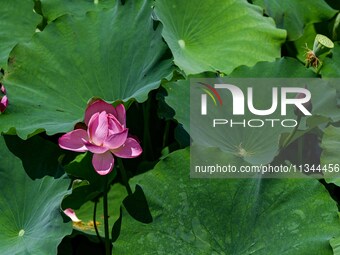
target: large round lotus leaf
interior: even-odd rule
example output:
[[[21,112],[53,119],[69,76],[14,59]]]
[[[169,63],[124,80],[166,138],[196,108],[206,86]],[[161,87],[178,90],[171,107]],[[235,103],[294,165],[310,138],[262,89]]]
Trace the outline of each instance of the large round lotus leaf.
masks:
[[[36,131],[46,130],[48,134],[52,134],[71,130],[76,122],[82,120],[88,100],[94,96],[100,97],[105,100],[112,101],[120,99],[125,101],[134,98],[140,102],[146,100],[148,93],[159,86],[160,80],[171,75],[171,60],[159,62],[167,48],[161,37],[161,26],[154,30],[151,14],[152,10],[149,1],[137,0],[139,1],[127,1],[123,6],[118,0],[114,9],[97,12],[88,12],[85,16],[77,17],[66,15],[49,24],[42,32],[36,34],[31,42],[18,45],[11,54],[12,62],[4,79],[9,99],[9,105],[5,113],[0,116],[0,131],[8,132],[11,128],[15,128],[19,136],[23,138]]]
[[[330,19],[336,14],[336,10],[333,9],[322,0],[287,0],[283,1],[277,0],[254,0],[253,3],[262,6],[265,10],[268,15],[275,19],[276,25],[280,28],[286,29],[288,33],[288,39],[292,41],[298,39],[302,35],[305,28],[307,24],[320,22],[325,21]]]
[[[326,189],[317,181],[312,179],[189,179],[189,149],[174,152],[156,166],[154,170],[132,179],[132,184],[137,183],[142,186],[147,198],[155,222],[148,224],[140,224],[127,215],[123,215],[121,235],[114,245],[113,254],[203,254],[243,254],[266,255],[270,254],[303,255],[318,254],[331,255],[332,251],[329,240],[340,234],[340,227],[336,204],[330,197]]]
[[[280,134],[292,132],[292,128],[284,128],[280,125],[276,125],[274,129],[270,124],[260,128],[239,127],[227,129],[222,126],[215,128],[213,133],[211,125],[213,118],[233,119],[239,123],[244,119],[255,118],[249,113],[244,116],[238,117],[233,116],[230,111],[223,109],[215,115],[208,114],[206,121],[201,118],[193,118],[194,115],[190,116],[189,104],[190,98],[190,94],[189,89],[190,85],[189,81],[177,81],[179,82],[166,84],[168,95],[165,100],[176,112],[175,118],[180,122],[196,143],[208,146],[213,146],[242,157],[248,162],[255,164],[269,163],[277,154],[279,150]],[[295,86],[300,83],[299,87],[304,87],[307,80],[308,89],[312,92],[313,115],[310,119],[310,124],[312,119],[317,118],[321,115],[336,121],[340,119],[340,112],[337,107],[335,89],[328,85],[327,82],[319,79],[312,79],[306,80],[300,79],[296,79],[293,83],[288,80],[280,79],[265,79],[261,81],[254,79],[238,79],[245,82],[241,87],[245,93],[247,87],[254,87],[254,104],[260,109],[267,109],[271,104],[271,89],[273,84],[278,88],[283,87]],[[288,59],[282,59],[273,63],[264,62],[258,64],[252,68],[246,67],[241,67],[235,70],[231,75],[233,77],[313,77],[314,73],[307,69],[296,60]],[[192,105],[191,109],[194,109],[194,104],[200,104],[200,100],[195,100],[203,92],[198,85],[197,90],[191,90],[192,101]],[[292,107],[285,118],[281,117],[279,110],[269,117],[276,119],[296,119]],[[232,97],[227,97],[227,94],[220,91],[223,102],[232,102]],[[193,87],[198,84],[191,84]]]
[[[175,0],[171,1],[163,0],[156,1],[155,10],[157,17],[164,24],[163,36],[170,48],[174,56],[175,63],[188,74],[200,73],[204,71],[221,71],[225,73],[229,73],[236,67],[240,65],[253,65],[259,61],[271,61],[280,56],[280,45],[285,40],[286,34],[284,30],[276,29],[273,20],[270,18],[263,17],[261,9],[244,1],[222,0],[207,0],[189,1]]]
[[[3,137],[0,137],[0,159],[1,163],[0,168],[0,229],[0,254],[33,254],[37,255],[56,254],[58,245],[61,241],[63,237],[71,233],[72,229],[71,224],[63,223],[63,218],[61,214],[60,205],[69,185],[69,180],[65,179],[56,179],[47,176],[41,179],[34,180],[30,179],[23,168],[20,160],[14,156],[8,151],[5,143]]]
[[[33,11],[34,4],[32,0],[10,1],[5,0],[1,0],[0,3],[1,6],[0,11],[0,64],[0,68],[7,68],[7,60],[10,52],[15,45],[19,42],[25,41],[31,38],[34,33],[37,26],[41,18],[35,13]]]
[[[274,62],[268,63],[270,62],[262,62],[258,63],[253,67],[242,66],[235,69],[230,75],[230,77],[241,78],[255,78],[253,77],[260,78],[313,78],[318,76],[314,72],[304,67],[304,65],[295,59],[291,58],[280,58]]]
[[[71,14],[82,15],[88,11],[101,10],[104,8],[109,8],[114,6],[115,0],[76,0],[78,1],[72,0],[40,0],[44,16],[50,21],[55,19],[65,14]]]
[[[171,82],[164,85],[168,95],[165,98],[166,103],[175,110],[175,113],[174,118],[183,125],[184,128],[188,133],[190,129],[190,123],[189,125],[190,119],[190,82],[187,80],[180,80],[176,82]]]
[[[340,159],[339,155],[340,149],[340,127],[328,126],[324,131],[324,135],[323,135],[321,147],[322,147],[321,163],[324,168],[324,174],[325,180],[329,183],[333,183],[340,187]]]
[[[329,78],[339,78],[340,76],[340,47],[339,43],[335,43],[335,45],[332,51],[333,53],[331,58],[325,58],[321,71],[322,77]]]

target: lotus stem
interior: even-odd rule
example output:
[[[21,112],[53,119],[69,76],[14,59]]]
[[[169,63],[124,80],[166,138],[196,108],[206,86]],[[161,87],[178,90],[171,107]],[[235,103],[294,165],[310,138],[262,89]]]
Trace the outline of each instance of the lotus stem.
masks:
[[[298,141],[298,161],[301,166],[303,163],[303,145],[304,141],[303,140],[303,136],[299,138]]]
[[[109,232],[109,226],[108,217],[109,219],[108,210],[108,177],[106,176],[104,176],[105,180],[104,187],[103,202],[104,220],[105,239],[105,253],[106,255],[110,255],[111,253],[111,248]]]
[[[149,126],[150,118],[151,104],[151,100],[148,100],[147,102],[143,104],[143,110],[144,124],[143,145],[144,143],[143,149],[144,153],[143,154],[145,159],[150,160],[154,156],[151,142],[150,131],[150,124]]]
[[[100,243],[103,243],[103,241],[99,233],[98,228],[96,222],[96,215],[98,200],[97,198],[94,202],[93,220],[94,224],[95,231],[97,236]]]
[[[163,148],[167,145],[168,141],[170,126],[171,122],[170,124],[170,120],[167,120],[166,123],[164,132],[163,137],[163,144],[162,148]]]
[[[121,158],[116,159],[118,160],[119,168],[121,175],[124,186],[125,186],[129,196],[130,195],[132,194],[132,191],[128,181],[127,175]]]
[[[297,118],[297,124],[294,128],[292,132],[290,134],[286,139],[284,142],[282,147],[284,148],[285,147],[289,144],[291,140],[297,131],[301,121],[302,116],[300,115],[298,115]]]

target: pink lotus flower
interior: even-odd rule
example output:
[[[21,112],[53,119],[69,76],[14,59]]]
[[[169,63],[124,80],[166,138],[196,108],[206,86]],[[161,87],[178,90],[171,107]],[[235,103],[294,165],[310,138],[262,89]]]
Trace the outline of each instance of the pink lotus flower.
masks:
[[[133,138],[128,136],[128,130],[126,127],[126,112],[123,104],[118,105],[116,108],[109,104],[101,100],[97,100],[88,106],[85,113],[85,117],[84,121],[87,127],[87,130],[81,129],[77,129],[65,134],[59,138],[59,146],[64,149],[79,152],[89,151],[93,153],[92,164],[97,173],[101,175],[106,175],[112,171],[114,164],[114,155],[123,158],[133,158],[138,156],[142,153],[142,149],[137,141]]]

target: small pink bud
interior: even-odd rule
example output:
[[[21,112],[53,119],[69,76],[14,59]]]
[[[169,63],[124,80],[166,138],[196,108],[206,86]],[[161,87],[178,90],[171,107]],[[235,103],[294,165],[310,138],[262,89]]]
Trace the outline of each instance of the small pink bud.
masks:
[[[8,99],[6,95],[2,97],[0,103],[0,113],[3,113],[6,109],[8,105]]]
[[[3,94],[6,94],[6,90],[4,86],[1,84],[0,85],[1,85],[0,89]]]
[[[74,222],[81,222],[81,221],[76,215],[73,209],[69,208],[68,208],[64,210],[64,213]]]

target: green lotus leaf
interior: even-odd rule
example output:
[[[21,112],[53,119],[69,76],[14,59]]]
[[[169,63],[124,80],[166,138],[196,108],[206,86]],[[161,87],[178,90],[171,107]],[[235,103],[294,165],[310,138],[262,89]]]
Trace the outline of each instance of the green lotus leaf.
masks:
[[[81,15],[89,11],[100,11],[105,8],[110,8],[114,6],[115,0],[83,0],[79,1],[71,0],[40,0],[44,17],[51,21],[63,15],[68,14]]]
[[[154,221],[150,224],[140,224],[127,215],[123,215],[121,234],[114,246],[113,254],[174,254],[209,254],[243,254],[266,255],[270,254],[305,255],[316,254],[331,255],[332,251],[329,240],[338,235],[340,230],[336,204],[330,197],[326,189],[317,181],[312,179],[189,179],[189,149],[184,149],[171,154],[157,165],[152,171],[133,178],[131,184],[139,183],[145,192]]]
[[[333,8],[339,10],[340,8],[340,2],[331,0],[325,0],[326,3]]]
[[[65,173],[60,163],[60,159],[65,156],[65,151],[63,150],[57,145],[39,136],[34,136],[26,140],[23,140],[13,135],[5,135],[4,138],[7,146],[10,151],[16,156],[21,159],[24,168],[26,172],[31,179],[38,179],[43,177],[47,175],[57,178],[61,177]]]
[[[35,32],[37,26],[41,19],[39,15],[33,12],[34,4],[32,0],[12,1],[8,1],[5,0],[1,1],[0,16],[0,28],[0,67],[6,69],[8,57],[10,52],[17,43],[29,40]]]
[[[331,58],[326,58],[323,63],[321,70],[322,77],[329,78],[339,78],[340,76],[340,45],[339,43],[335,43],[335,46],[333,50],[332,51],[333,53]]]
[[[330,183],[334,183],[335,185],[340,186],[340,161],[339,157],[340,145],[340,127],[328,126],[324,131],[324,133],[321,146],[322,150],[321,159],[320,157],[321,164],[324,168],[324,175],[326,182]]]
[[[331,8],[325,1],[321,0],[299,0],[301,1],[289,0],[282,1],[278,0],[272,0],[268,1],[264,0],[254,0],[253,2],[254,4],[262,6],[267,14],[275,20],[276,24],[279,28],[286,29],[288,33],[288,40],[292,41],[298,39],[303,33],[304,29],[307,25],[311,23],[315,23],[328,20],[332,18],[338,12]]]
[[[181,123],[186,131],[189,132],[190,128],[190,123],[189,125],[190,119],[190,82],[187,80],[180,80],[176,82],[170,82],[164,85],[164,86],[167,91],[168,95],[165,99],[166,103],[175,110],[175,113],[174,118],[180,123]]]
[[[66,15],[49,24],[42,32],[36,34],[30,42],[17,45],[11,54],[12,62],[4,79],[10,104],[5,113],[0,116],[0,131],[6,132],[15,129],[20,138],[25,138],[29,135],[44,130],[49,134],[53,134],[72,130],[75,123],[82,120],[88,100],[93,97],[99,97],[108,101],[136,99],[139,103],[145,101],[149,92],[158,87],[162,79],[170,76],[172,72],[171,60],[160,61],[167,48],[161,37],[161,27],[153,28],[151,2],[146,0],[128,1],[123,5],[117,0],[115,8],[99,12],[89,12],[82,17]]]
[[[339,237],[332,239],[330,242],[331,245],[333,249],[334,255],[339,255],[340,253],[340,237]]]
[[[47,176],[41,179],[33,180],[29,178],[22,166],[21,161],[9,152],[2,136],[0,138],[0,159],[1,163],[0,170],[0,184],[1,188],[0,195],[0,224],[1,228],[0,235],[0,254],[34,254],[38,255],[53,254],[57,254],[57,246],[65,236],[70,234],[72,230],[71,224],[67,223],[63,223],[63,218],[61,214],[60,205],[69,185],[69,180],[61,178],[57,179]]]
[[[257,64],[253,67],[242,66],[235,69],[230,75],[230,77],[241,78],[301,78],[314,78],[318,76],[312,71],[304,67],[305,66],[295,59],[287,57],[285,58],[281,58],[273,62],[261,62]]]
[[[270,18],[263,17],[262,12],[259,8],[244,1],[220,0],[216,1],[212,0],[185,1],[177,0],[170,1],[164,0],[158,0],[155,5],[155,10],[157,17],[164,25],[164,29],[162,33],[165,40],[168,44],[174,56],[174,60],[177,65],[188,74],[195,74],[207,71],[220,71],[225,73],[229,73],[236,67],[242,65],[252,66],[259,61],[271,61],[280,56],[280,45],[285,40],[286,34],[283,30],[276,29],[273,20]]]
[[[338,13],[335,18],[333,27],[332,32],[332,37],[333,41],[339,41],[340,37],[340,14]],[[339,7],[340,7],[340,3],[338,3]],[[338,9],[339,9],[339,8],[335,8]]]

